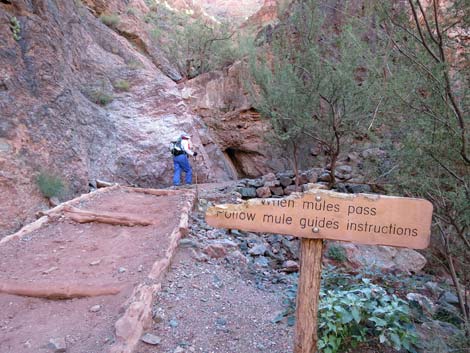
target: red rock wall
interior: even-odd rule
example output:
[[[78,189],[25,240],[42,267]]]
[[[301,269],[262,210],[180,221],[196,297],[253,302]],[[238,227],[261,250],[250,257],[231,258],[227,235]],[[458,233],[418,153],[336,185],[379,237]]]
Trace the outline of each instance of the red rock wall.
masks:
[[[97,178],[129,184],[151,187],[171,185],[172,161],[167,145],[182,129],[191,132],[202,158],[199,163],[199,181],[230,179],[230,170],[223,164],[224,155],[214,142],[208,129],[188,108],[182,99],[176,84],[171,78],[172,69],[157,52],[146,37],[144,23],[126,12],[129,5],[146,12],[146,5],[142,0],[126,1],[70,1],[45,0],[0,1],[0,237],[13,231],[32,218],[36,210],[46,206],[34,180],[41,169],[58,174],[67,182],[67,197],[88,191],[88,182]],[[105,11],[120,15],[120,21],[114,30],[108,27],[94,16]],[[111,95],[115,99],[105,106],[93,103],[91,98],[93,90]],[[11,22],[14,16],[19,22],[19,37],[14,39]],[[119,79],[130,83],[127,91],[113,88]]]

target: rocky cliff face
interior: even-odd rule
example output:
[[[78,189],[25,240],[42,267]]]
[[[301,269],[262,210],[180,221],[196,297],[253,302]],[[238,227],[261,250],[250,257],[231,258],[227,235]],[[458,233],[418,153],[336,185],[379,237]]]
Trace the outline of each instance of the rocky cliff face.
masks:
[[[188,105],[192,107],[193,111],[198,114],[213,133],[214,138],[230,163],[233,174],[239,177],[256,177],[275,170],[282,170],[290,167],[287,159],[282,157],[284,153],[270,145],[266,140],[266,133],[270,125],[260,117],[259,113],[253,110],[247,93],[243,83],[243,65],[239,62],[225,70],[213,72],[201,75],[180,85],[181,92]]]
[[[0,6],[0,236],[19,228],[40,207],[43,200],[34,181],[40,170],[58,175],[66,181],[69,195],[88,191],[89,181],[99,178],[122,183],[151,187],[169,185],[172,172],[172,161],[167,145],[182,129],[191,132],[202,157],[198,167],[200,181],[230,179],[232,172],[203,122],[189,110],[176,83],[177,74],[152,45],[145,32],[145,25],[135,14],[134,9],[141,12],[149,11],[142,0],[114,1],[1,0]],[[109,28],[95,16],[108,13],[119,15],[118,23],[109,23]]]
[[[241,23],[247,19],[255,13],[261,8],[263,4],[263,0],[192,0],[200,5],[199,6],[203,8],[205,12],[212,16],[216,18],[230,18],[230,20],[237,23]]]

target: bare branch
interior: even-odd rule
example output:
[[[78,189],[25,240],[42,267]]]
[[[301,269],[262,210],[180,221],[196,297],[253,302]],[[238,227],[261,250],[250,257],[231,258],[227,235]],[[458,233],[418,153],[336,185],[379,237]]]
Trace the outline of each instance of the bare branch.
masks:
[[[371,129],[377,115],[378,110],[381,103],[382,103],[383,97],[381,97],[375,109],[372,120],[368,128],[368,132]]]
[[[417,1],[418,5],[420,9],[420,11],[424,20],[426,27],[431,39],[437,44],[438,44],[437,40],[435,39],[434,34],[433,34],[428,21],[424,10],[422,6],[420,1],[418,0]]]
[[[414,6],[412,0],[408,0],[410,7],[412,11],[413,17],[420,37],[423,45],[425,48],[435,61],[439,63],[440,61],[439,56],[438,58],[435,54],[429,47],[422,32],[421,25],[418,18],[415,7]]]

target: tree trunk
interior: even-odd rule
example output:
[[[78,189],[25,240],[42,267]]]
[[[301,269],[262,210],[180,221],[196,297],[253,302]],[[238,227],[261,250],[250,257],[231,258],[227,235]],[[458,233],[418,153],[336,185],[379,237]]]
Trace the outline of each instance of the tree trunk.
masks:
[[[297,156],[298,148],[296,142],[292,142],[293,154],[293,165],[295,176],[295,184],[297,189],[299,186],[300,181],[298,180],[300,179],[299,175],[298,164],[298,160]]]

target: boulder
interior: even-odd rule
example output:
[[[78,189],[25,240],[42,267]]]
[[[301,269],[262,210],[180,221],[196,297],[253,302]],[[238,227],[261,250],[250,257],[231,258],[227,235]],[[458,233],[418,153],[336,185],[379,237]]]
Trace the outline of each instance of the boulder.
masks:
[[[283,271],[287,273],[296,272],[299,270],[299,265],[296,261],[290,260],[288,260],[284,262],[282,266],[283,267],[282,270]]]
[[[309,178],[308,174],[304,173],[301,173],[299,176],[299,185],[307,184],[309,182]]]
[[[349,193],[371,193],[372,191],[371,187],[369,185],[363,184],[356,184],[354,185],[350,184],[346,184],[346,189],[347,189]]]
[[[289,170],[288,170],[278,173],[278,177],[279,179],[284,178],[284,177],[293,179],[295,175],[293,171]]]
[[[317,189],[326,190],[328,189],[327,185],[319,183],[307,183],[309,184],[302,185],[302,191],[305,192],[311,190]]]
[[[297,185],[289,185],[284,189],[284,193],[285,195],[289,195],[293,193],[294,192],[299,192],[303,190],[301,188],[296,186]]]
[[[421,309],[423,313],[427,314],[430,318],[434,315],[435,311],[435,306],[433,302],[427,297],[421,294],[417,293],[408,293],[406,297],[409,301],[412,301],[417,303]]]
[[[353,170],[351,166],[347,165],[341,165],[337,167],[335,171],[340,174],[351,174]]]
[[[266,182],[270,182],[277,181],[276,175],[273,173],[269,173],[267,174],[262,176],[263,183],[266,184]]]
[[[263,186],[264,184],[263,180],[261,179],[251,179],[247,181],[246,185],[250,187],[258,188]]]
[[[270,190],[271,191],[273,195],[279,196],[283,196],[284,194],[284,189],[280,186],[273,186],[275,187],[271,187]]]
[[[262,198],[267,198],[271,197],[272,194],[270,188],[268,187],[262,186],[264,187],[258,187],[260,188],[256,189],[256,193],[257,197]]]
[[[308,172],[307,170],[308,183],[316,183],[318,180],[318,174],[317,172],[313,170],[309,170]]]
[[[252,187],[242,187],[235,190],[243,197],[241,198],[253,198],[257,197],[256,189]]]
[[[323,173],[319,175],[318,180],[319,181],[326,182],[330,182],[331,178],[331,176],[329,172],[321,172]]]
[[[445,303],[453,305],[457,305],[459,304],[459,300],[457,296],[453,293],[449,291],[445,291],[440,295],[439,300],[440,303]]]
[[[281,185],[284,187],[286,187],[292,184],[293,182],[292,178],[290,177],[285,176],[281,176],[279,180]]]
[[[419,337],[420,346],[417,351],[419,353],[442,352],[452,352],[451,348],[447,344],[449,341],[449,337],[455,336],[459,334],[459,329],[455,326],[449,323],[436,320],[425,321],[422,325],[417,326],[417,330]]]
[[[395,271],[395,270],[408,273],[417,273],[421,271],[426,264],[426,258],[415,250],[409,249],[397,248],[385,246],[375,246],[338,242],[336,245],[344,248],[349,263],[356,267],[367,268],[374,268],[387,271]]]
[[[258,244],[256,245],[248,251],[249,254],[253,256],[261,256],[265,254],[268,250],[268,248],[263,244]]]
[[[280,184],[279,180],[275,180],[271,181],[265,181],[264,184],[265,187],[271,187],[269,188],[279,186]]]
[[[214,244],[210,244],[206,246],[203,250],[204,253],[213,258],[221,258],[226,256],[227,252],[226,248],[224,245],[215,243]]]

